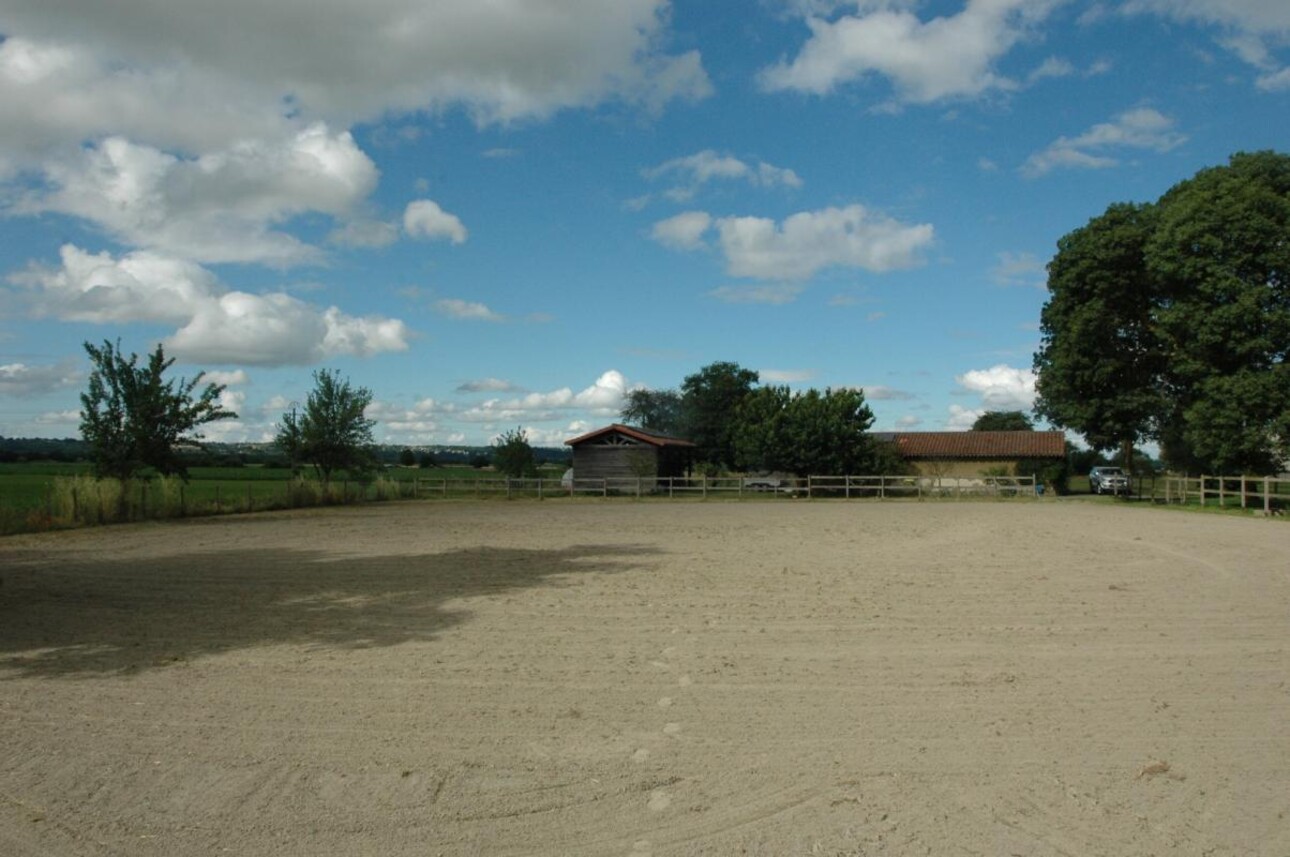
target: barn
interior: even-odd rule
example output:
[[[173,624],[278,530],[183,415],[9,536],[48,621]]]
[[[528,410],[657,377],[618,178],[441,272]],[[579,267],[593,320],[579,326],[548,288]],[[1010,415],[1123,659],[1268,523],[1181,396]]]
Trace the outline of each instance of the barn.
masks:
[[[898,454],[922,475],[942,477],[977,477],[990,473],[1016,475],[1019,462],[1034,461],[1048,463],[1061,462],[1066,456],[1065,437],[1062,431],[960,431],[956,432],[903,432],[874,434],[876,438],[893,444]]]
[[[689,441],[619,424],[614,424],[565,441],[572,450],[574,478],[579,479],[598,479],[621,480],[624,485],[635,485],[638,479],[684,477],[694,461],[695,445]]]

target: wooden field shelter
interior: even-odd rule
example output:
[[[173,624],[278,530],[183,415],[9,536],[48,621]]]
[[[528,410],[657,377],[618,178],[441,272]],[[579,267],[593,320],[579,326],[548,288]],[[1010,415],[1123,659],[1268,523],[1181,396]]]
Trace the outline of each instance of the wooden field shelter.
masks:
[[[694,461],[696,448],[690,441],[620,424],[612,424],[564,442],[572,449],[574,479],[579,480],[590,479],[607,479],[626,483],[641,479],[677,478],[686,476]]]

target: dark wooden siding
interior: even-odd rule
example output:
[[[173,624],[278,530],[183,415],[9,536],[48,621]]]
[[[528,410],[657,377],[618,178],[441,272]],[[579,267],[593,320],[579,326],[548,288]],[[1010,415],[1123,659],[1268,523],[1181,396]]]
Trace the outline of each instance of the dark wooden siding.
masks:
[[[634,484],[639,474],[633,467],[633,458],[641,456],[648,456],[657,464],[657,453],[654,448],[646,445],[634,446],[599,446],[590,444],[575,447],[573,451],[573,466],[575,479],[608,479],[629,481]]]

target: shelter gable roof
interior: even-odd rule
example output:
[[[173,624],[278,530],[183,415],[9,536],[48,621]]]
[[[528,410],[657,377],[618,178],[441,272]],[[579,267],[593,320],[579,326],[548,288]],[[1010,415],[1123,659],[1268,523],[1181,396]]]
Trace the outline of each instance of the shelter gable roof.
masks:
[[[895,444],[900,455],[905,458],[954,459],[1030,459],[1063,458],[1066,454],[1064,433],[1060,431],[959,431],[955,432],[899,432],[887,434],[881,438]]]
[[[565,441],[565,445],[574,446],[583,444],[612,433],[617,433],[633,439],[659,448],[666,447],[694,447],[693,443],[687,440],[668,436],[638,428],[619,424],[613,424]]]

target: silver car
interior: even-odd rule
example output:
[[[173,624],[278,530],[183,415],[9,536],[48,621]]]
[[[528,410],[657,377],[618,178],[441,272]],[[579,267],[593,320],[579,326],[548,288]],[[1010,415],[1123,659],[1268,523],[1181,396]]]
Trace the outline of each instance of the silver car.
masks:
[[[1120,467],[1105,466],[1093,467],[1089,474],[1089,480],[1090,490],[1095,494],[1117,494],[1128,493],[1130,485],[1129,478]]]

